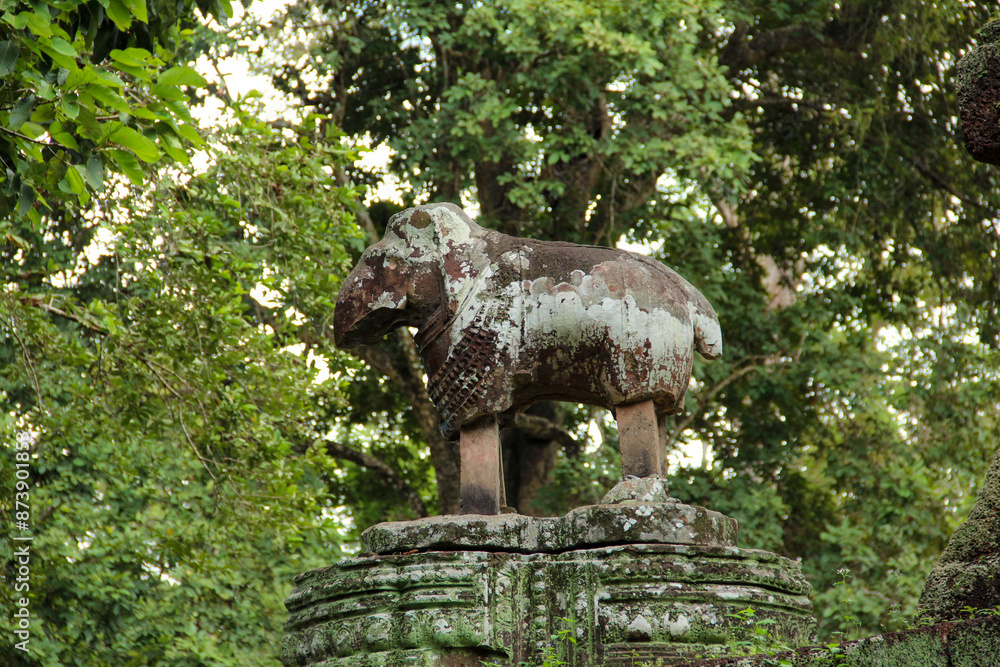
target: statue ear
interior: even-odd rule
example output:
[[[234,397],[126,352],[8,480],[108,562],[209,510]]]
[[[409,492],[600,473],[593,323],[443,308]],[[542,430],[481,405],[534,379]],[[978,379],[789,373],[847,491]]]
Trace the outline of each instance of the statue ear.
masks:
[[[484,230],[471,220],[463,210],[451,204],[435,206],[434,217],[436,238],[440,252],[440,267],[447,308],[454,314],[462,303],[466,301],[475,290],[475,286],[490,263],[481,239]]]

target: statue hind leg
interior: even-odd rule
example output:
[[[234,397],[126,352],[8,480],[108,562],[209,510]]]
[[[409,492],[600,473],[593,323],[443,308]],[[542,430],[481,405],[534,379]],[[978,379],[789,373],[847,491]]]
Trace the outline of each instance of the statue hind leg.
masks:
[[[661,465],[660,477],[665,480],[667,476],[669,444],[671,432],[668,427],[666,419],[668,414],[660,411],[657,415],[657,426]]]

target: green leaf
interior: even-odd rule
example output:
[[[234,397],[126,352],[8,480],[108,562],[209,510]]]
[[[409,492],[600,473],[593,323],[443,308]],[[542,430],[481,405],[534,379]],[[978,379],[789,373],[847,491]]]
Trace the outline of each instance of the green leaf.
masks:
[[[63,123],[59,122],[53,122],[49,128],[49,133],[52,138],[61,145],[77,151],[81,150],[73,134],[68,131]]]
[[[64,114],[71,119],[75,119],[78,117],[80,110],[77,93],[68,93],[61,99],[60,104]]]
[[[112,89],[93,85],[81,88],[81,94],[89,95],[106,107],[122,113],[130,114],[132,110],[130,106],[122,96]]]
[[[79,196],[85,195],[87,191],[85,181],[81,172],[84,170],[83,165],[75,165],[67,170],[65,178],[72,192]]]
[[[33,122],[43,126],[54,120],[56,114],[56,110],[52,104],[40,104],[35,107],[30,119]]]
[[[36,98],[33,94],[29,94],[17,101],[12,110],[8,122],[8,128],[14,131],[18,131],[23,123],[27,120],[32,110]]]
[[[36,37],[43,38],[47,38],[51,37],[53,33],[50,19],[44,18],[39,14],[32,12],[21,12],[18,17],[25,17],[25,23],[27,27]]]
[[[173,114],[175,118],[190,123],[194,122],[191,116],[189,107],[186,102],[168,100],[163,103]]]
[[[165,101],[182,101],[186,100],[184,93],[177,88],[173,86],[154,84],[150,89],[153,94],[158,98]]]
[[[21,132],[33,139],[37,139],[46,133],[46,129],[37,123],[29,121],[21,124]]]
[[[19,48],[14,42],[8,40],[4,41],[0,41],[0,77],[7,76],[13,72],[19,57]]]
[[[169,86],[189,86],[201,88],[205,87],[207,84],[206,80],[191,67],[181,66],[175,66],[161,73],[157,80],[158,84]]]
[[[25,216],[34,204],[36,195],[34,189],[27,183],[22,183],[19,194],[17,208],[17,216]]]
[[[33,12],[41,17],[44,21],[52,22],[52,16],[50,8],[50,3],[39,0],[30,0],[29,3],[32,7]]]
[[[88,96],[84,96],[81,100],[80,112],[76,120],[77,124],[77,134],[90,140],[100,142],[107,139],[103,134],[106,123],[98,120],[92,111],[85,106],[94,101]]]
[[[77,69],[78,65],[76,61],[77,53],[66,41],[57,37],[49,39],[39,38],[39,45],[41,50],[53,60],[58,65],[69,70]],[[68,46],[69,54],[67,51]]]
[[[38,97],[43,100],[50,101],[56,97],[57,91],[55,87],[47,80],[43,80],[39,85],[36,91]],[[65,56],[58,56],[53,60],[60,59],[65,59]]]
[[[12,26],[16,30],[22,30],[26,27],[30,14],[25,12],[15,16],[8,12],[7,12],[2,15],[2,20]]]
[[[139,162],[133,154],[117,149],[110,149],[106,151],[112,159],[116,162],[121,170],[135,186],[141,186],[145,179],[145,177]]]
[[[53,37],[49,40],[49,44],[53,50],[60,54],[74,59],[78,57],[77,51],[65,40],[59,37]]]
[[[87,162],[86,169],[83,174],[86,181],[92,189],[99,192],[104,190],[104,168],[102,159],[99,154],[95,152],[90,157]]]
[[[189,162],[190,158],[187,151],[170,144],[169,138],[176,142],[177,140],[170,135],[165,135],[160,144],[161,149],[172,159],[180,163],[185,164]]]
[[[165,120],[170,117],[166,113],[158,114],[145,107],[136,107],[131,110],[132,115],[138,118],[157,121],[158,120]]]
[[[150,69],[145,68],[132,67],[120,64],[116,66],[117,70],[127,74],[147,83],[152,83],[152,74]]]
[[[112,50],[109,55],[114,62],[131,67],[145,67],[147,58],[149,57],[149,53],[141,49],[130,48],[125,50],[117,49]]]
[[[149,139],[134,129],[129,127],[121,127],[111,134],[110,140],[130,150],[140,159],[148,163],[154,163],[162,157],[154,142]]]
[[[138,21],[144,23],[148,23],[148,16],[146,0],[125,0],[125,4]]]
[[[110,0],[105,9],[107,15],[115,24],[119,30],[124,31],[128,30],[131,25],[133,17],[132,13],[122,0]]]
[[[75,82],[71,75],[69,86],[71,87],[84,83],[96,84],[104,87],[123,88],[125,83],[118,76],[111,72],[104,69],[95,68],[91,65],[87,65],[81,73],[79,83]]]
[[[218,0],[218,6],[224,14],[224,16],[215,15],[221,25],[226,25],[226,19],[231,18],[234,14],[232,4],[230,0]]]
[[[178,135],[196,145],[201,145],[202,140],[196,129],[192,126],[188,124],[180,124],[175,127]]]
[[[92,190],[99,192],[104,192],[104,163],[99,153],[92,153],[87,161],[87,167],[83,172],[83,177]]]

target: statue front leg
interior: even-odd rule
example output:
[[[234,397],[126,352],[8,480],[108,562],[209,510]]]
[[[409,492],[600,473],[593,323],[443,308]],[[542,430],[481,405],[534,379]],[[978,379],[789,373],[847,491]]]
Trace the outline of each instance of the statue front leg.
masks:
[[[662,459],[662,448],[655,406],[652,399],[628,405],[619,405],[615,407],[615,414],[619,432],[619,443],[622,459],[623,478],[636,477],[642,478],[662,475],[666,463]]]

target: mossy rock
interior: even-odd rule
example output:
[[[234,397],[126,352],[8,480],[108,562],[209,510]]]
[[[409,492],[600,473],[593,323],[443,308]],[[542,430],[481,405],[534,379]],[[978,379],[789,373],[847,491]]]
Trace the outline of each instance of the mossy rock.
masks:
[[[979,44],[958,62],[956,70],[956,88],[958,96],[960,117],[964,133],[964,143],[971,155],[978,160],[1000,166],[1000,21],[993,21],[982,28],[978,35]]]
[[[796,562],[766,552],[723,546],[635,544],[536,554],[476,551],[439,551],[359,557],[298,576],[286,604],[290,613],[282,646],[282,660],[286,666],[365,667],[449,667],[476,663],[513,667],[553,649],[571,667],[630,666],[640,657],[669,664],[697,655],[722,655],[754,639],[755,629],[766,623],[773,644],[800,645],[812,641],[816,631],[806,583]],[[756,611],[751,620],[743,612],[749,607]]]
[[[969,517],[956,531],[929,577],[920,598],[919,612],[932,620],[947,620],[960,618],[970,609],[988,609],[1000,606],[1000,451],[997,452],[987,473],[987,477]]]

